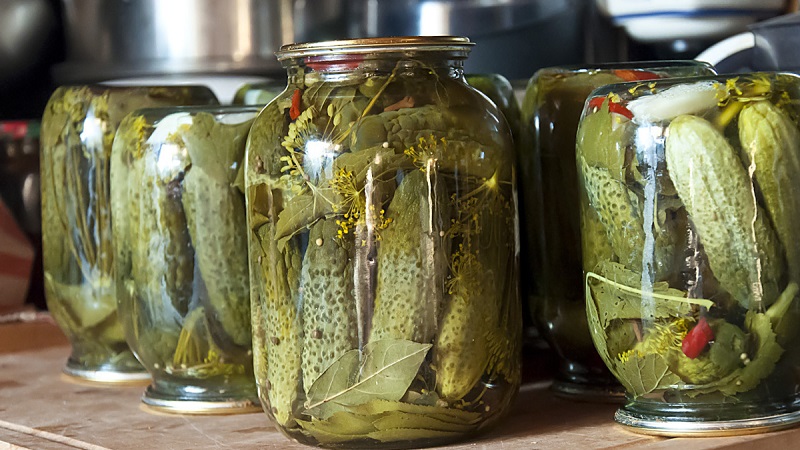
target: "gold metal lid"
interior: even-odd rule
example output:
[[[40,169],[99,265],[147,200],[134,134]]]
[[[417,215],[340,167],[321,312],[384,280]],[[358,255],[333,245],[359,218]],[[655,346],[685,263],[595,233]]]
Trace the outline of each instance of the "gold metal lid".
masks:
[[[449,36],[407,36],[399,37],[365,38],[290,44],[282,46],[276,54],[279,61],[303,57],[312,57],[348,54],[383,53],[390,52],[421,51],[446,51],[463,52],[463,59],[474,44],[467,37]]]

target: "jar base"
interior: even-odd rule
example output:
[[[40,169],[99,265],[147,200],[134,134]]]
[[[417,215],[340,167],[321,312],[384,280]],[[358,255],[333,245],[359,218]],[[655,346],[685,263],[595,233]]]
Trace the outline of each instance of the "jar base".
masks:
[[[147,387],[141,399],[143,404],[148,408],[161,413],[178,414],[207,415],[226,415],[259,412],[263,412],[259,400],[230,398],[217,400],[213,400],[185,398],[160,392],[151,385]]]
[[[624,388],[620,385],[614,385],[583,383],[555,379],[550,388],[553,393],[558,397],[569,400],[599,403],[608,403],[621,404],[626,400]]]
[[[668,420],[663,416],[641,414],[628,411],[624,407],[617,410],[615,414],[615,421],[631,431],[641,434],[669,437],[719,437],[755,434],[781,430],[793,427],[800,423],[800,409],[785,413],[733,420],[682,420],[678,421]]]
[[[118,371],[106,369],[87,369],[84,367],[75,367],[68,362],[63,369],[63,373],[69,381],[71,381],[82,384],[118,386],[123,385],[144,385],[150,382],[151,378],[149,373],[143,370],[140,372]]]

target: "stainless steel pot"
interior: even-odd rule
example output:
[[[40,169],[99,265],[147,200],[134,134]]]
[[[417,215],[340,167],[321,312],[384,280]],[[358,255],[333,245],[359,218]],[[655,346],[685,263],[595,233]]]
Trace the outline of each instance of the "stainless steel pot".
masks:
[[[86,82],[143,76],[212,73],[269,75],[282,72],[273,54],[281,45],[292,41],[291,0],[62,0],[67,49],[67,61],[55,68],[54,73],[57,82]]]
[[[555,65],[574,64],[583,61],[584,13],[588,0],[351,0],[356,6],[354,16],[360,15],[361,34],[371,37],[399,35],[458,35],[467,36],[476,43],[465,65],[467,71],[475,73],[500,73],[510,79],[529,78],[538,68]]]

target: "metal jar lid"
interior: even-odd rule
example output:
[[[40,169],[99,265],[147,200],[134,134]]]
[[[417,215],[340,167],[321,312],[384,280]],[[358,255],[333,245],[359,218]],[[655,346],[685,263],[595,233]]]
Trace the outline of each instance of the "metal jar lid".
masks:
[[[402,37],[364,38],[283,45],[276,55],[279,61],[284,61],[289,59],[326,56],[377,53],[417,52],[454,52],[453,58],[465,59],[471,48],[474,44],[467,37],[449,36],[408,36]]]

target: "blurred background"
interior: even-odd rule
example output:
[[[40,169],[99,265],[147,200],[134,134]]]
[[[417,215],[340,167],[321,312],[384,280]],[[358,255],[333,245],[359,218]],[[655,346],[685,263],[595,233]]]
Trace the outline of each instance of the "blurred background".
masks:
[[[550,66],[622,61],[705,58],[726,72],[760,69],[793,69],[800,58],[800,29],[797,25],[797,0],[271,0],[0,0],[0,198],[3,206],[0,210],[0,247],[0,285],[7,286],[17,279],[26,302],[43,308],[38,180],[38,123],[50,94],[58,85],[97,82],[162,84],[199,83],[210,85],[222,102],[230,102],[237,88],[248,82],[283,79],[284,73],[273,54],[281,45],[295,42],[398,35],[464,35],[477,43],[465,66],[470,73],[498,73],[510,79],[520,92],[537,69]],[[785,44],[776,50],[776,41]]]

